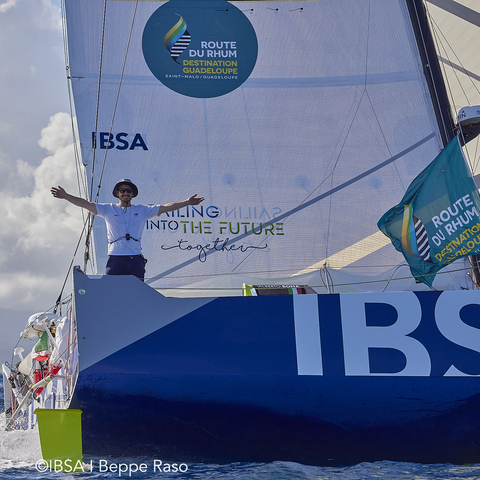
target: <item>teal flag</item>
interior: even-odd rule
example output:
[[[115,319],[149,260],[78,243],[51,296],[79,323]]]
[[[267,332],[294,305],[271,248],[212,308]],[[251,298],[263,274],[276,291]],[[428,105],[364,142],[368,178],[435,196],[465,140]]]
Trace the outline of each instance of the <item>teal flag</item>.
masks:
[[[454,138],[426,169],[421,172],[410,185],[400,203],[384,214],[378,223],[379,229],[390,238],[395,248],[403,254],[410,267],[412,274],[415,278],[431,287],[436,274],[443,267],[461,257],[480,253],[480,197],[476,185],[466,164],[458,139]]]

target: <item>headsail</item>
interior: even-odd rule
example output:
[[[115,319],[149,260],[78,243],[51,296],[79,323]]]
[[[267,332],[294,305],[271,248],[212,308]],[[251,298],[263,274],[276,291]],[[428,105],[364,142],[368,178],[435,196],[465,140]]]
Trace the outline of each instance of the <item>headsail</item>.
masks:
[[[467,128],[471,122],[465,120],[478,116],[476,107],[474,113],[471,106],[480,105],[480,60],[475,48],[470,48],[471,45],[475,45],[480,35],[480,6],[478,2],[466,0],[458,0],[454,2],[449,2],[442,0],[425,0],[426,7],[439,60],[449,96],[449,102],[452,108],[452,113],[459,123],[463,124],[460,130],[462,143],[471,142],[464,148],[475,176],[479,173],[478,154],[478,128]]]
[[[102,0],[66,0],[70,67],[83,159],[91,179],[94,147],[96,151],[92,185],[97,186],[101,177],[100,202],[115,202],[110,190],[119,178],[130,177],[139,187],[138,203],[167,203],[197,193],[207,198],[204,203],[148,222],[142,240],[144,254],[148,258],[147,273],[154,285],[177,286],[225,273],[257,274],[264,278],[283,277],[317,267],[321,259],[330,259],[332,269],[343,264],[356,273],[381,273],[402,261],[398,253],[377,236],[377,220],[403,193],[406,187],[441,149],[441,139],[405,0],[329,0],[240,2],[172,0],[166,3],[146,1],[106,1],[105,23]],[[163,40],[181,16],[186,23],[189,36],[174,62]],[[106,252],[103,222],[95,220],[97,270],[102,273]],[[237,21],[250,25],[259,49],[255,59],[247,58],[255,40],[234,29]],[[338,258],[353,245],[369,245],[352,263]],[[207,79],[211,88],[227,91],[216,96],[196,94]],[[157,31],[144,33],[153,15],[166,25]],[[232,88],[231,77],[243,75],[249,61],[248,76]],[[161,82],[158,78],[167,59],[176,71],[167,71]],[[159,51],[157,60],[145,59],[145,50]],[[100,91],[97,104],[97,86],[102,56]],[[196,16],[211,20],[195,26]],[[98,108],[98,128],[95,135],[95,117]]]

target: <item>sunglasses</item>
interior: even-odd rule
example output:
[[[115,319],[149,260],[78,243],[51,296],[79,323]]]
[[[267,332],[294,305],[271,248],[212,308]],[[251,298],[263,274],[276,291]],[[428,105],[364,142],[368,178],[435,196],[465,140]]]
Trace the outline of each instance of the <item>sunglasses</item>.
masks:
[[[118,191],[121,193],[132,193],[132,189],[130,188],[123,188]]]

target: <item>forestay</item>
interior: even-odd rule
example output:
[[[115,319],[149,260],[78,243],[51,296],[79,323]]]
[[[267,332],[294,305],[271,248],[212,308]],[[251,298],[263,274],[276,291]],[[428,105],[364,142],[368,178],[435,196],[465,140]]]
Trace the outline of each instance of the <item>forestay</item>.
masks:
[[[94,197],[100,182],[99,202],[115,202],[111,189],[119,178],[131,178],[141,190],[134,203],[165,203],[184,199],[195,192],[206,198],[202,205],[149,220],[141,240],[147,263],[147,276],[154,286],[171,287],[197,282],[214,275],[235,273],[270,278],[311,271],[324,264],[355,274],[380,274],[403,260],[375,225],[383,213],[400,200],[409,183],[441,151],[441,142],[405,0],[353,0],[225,2],[173,0],[169,2],[107,0],[104,25],[104,0],[66,0],[70,70],[83,160]],[[102,274],[106,257],[106,243],[103,219],[95,219],[96,268]],[[163,38],[177,23],[179,45],[174,56]],[[100,63],[101,80],[98,94]]]

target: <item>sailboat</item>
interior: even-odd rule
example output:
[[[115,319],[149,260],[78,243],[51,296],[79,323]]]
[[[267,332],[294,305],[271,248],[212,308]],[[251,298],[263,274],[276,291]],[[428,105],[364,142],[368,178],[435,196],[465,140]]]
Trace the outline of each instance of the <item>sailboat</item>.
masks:
[[[54,391],[41,393],[27,370],[24,389],[15,390],[9,410],[12,429],[35,425],[32,398],[53,408],[81,408],[84,452],[97,455],[146,455],[167,460],[215,462],[288,460],[321,466],[387,459],[424,462],[478,462],[480,458],[480,358],[478,314],[480,298],[467,256],[440,269],[430,286],[419,280],[377,225],[379,218],[402,198],[408,186],[462,129],[452,114],[424,3],[419,0],[297,0],[277,1],[173,0],[167,1],[65,0],[69,79],[75,103],[80,166],[86,199],[113,204],[112,188],[120,178],[131,178],[139,188],[138,204],[163,204],[198,191],[206,202],[147,221],[142,239],[143,252],[148,261],[145,283],[131,276],[103,276],[107,255],[105,223],[99,218],[86,220],[87,246],[85,265],[73,268],[73,296],[64,316],[31,318],[50,339],[52,324],[68,322],[71,335],[65,355],[79,361],[66,373],[41,370],[40,378],[69,384],[61,405],[52,401]],[[20,367],[4,364],[5,384]]]

